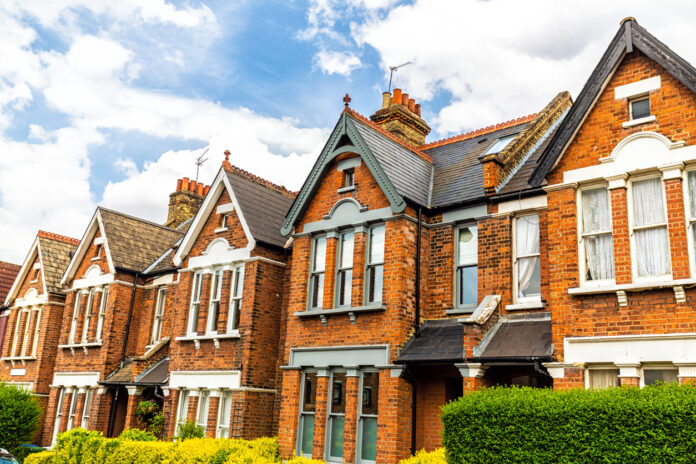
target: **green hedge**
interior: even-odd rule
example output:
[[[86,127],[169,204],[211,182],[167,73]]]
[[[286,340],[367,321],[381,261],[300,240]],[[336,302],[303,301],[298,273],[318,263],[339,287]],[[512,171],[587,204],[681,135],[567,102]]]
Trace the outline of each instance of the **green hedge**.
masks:
[[[584,390],[554,391],[547,389],[517,388],[494,388],[469,394],[443,407],[443,440],[448,463],[543,463],[694,462],[696,458],[696,388],[692,385],[663,385],[644,388],[613,388],[605,390]]]

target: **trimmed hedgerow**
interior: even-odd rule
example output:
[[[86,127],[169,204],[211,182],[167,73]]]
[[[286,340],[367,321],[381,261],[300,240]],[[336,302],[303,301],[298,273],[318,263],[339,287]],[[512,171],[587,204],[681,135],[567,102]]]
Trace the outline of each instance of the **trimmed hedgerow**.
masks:
[[[515,388],[494,388],[468,394],[442,408],[443,439],[447,460],[450,464],[471,463],[542,463],[693,462],[696,451],[696,388],[692,385],[662,385],[645,388],[614,388],[603,390],[585,390],[553,391],[549,389]]]

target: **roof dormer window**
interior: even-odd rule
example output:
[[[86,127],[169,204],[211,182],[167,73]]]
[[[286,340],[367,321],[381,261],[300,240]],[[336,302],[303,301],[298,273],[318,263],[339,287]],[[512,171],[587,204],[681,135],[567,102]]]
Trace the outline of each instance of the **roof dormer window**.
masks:
[[[486,155],[495,154],[499,153],[505,149],[515,138],[518,134],[517,133],[509,135],[498,138],[488,150],[483,154]]]

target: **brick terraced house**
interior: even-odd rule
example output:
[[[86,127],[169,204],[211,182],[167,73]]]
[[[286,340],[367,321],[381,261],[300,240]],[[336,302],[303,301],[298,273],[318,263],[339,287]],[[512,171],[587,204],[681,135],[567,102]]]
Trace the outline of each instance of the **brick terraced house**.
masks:
[[[7,326],[10,313],[4,303],[12,285],[19,271],[21,266],[11,263],[0,261],[0,350],[3,345]]]
[[[99,207],[78,247],[68,239],[41,231],[5,303],[11,307],[0,378],[30,384],[37,394],[49,394],[42,443],[50,444],[57,432],[81,425],[112,436],[135,423],[134,410],[140,400],[152,399],[164,407],[166,437],[174,435],[178,423],[193,419],[212,437],[251,437],[278,434],[281,456],[303,455],[338,463],[395,463],[417,449],[441,446],[439,408],[451,399],[484,386],[501,385],[564,388],[598,388],[696,380],[696,77],[696,70],[630,18],[626,18],[574,104],[566,91],[558,94],[538,113],[431,143],[424,143],[430,130],[414,100],[398,89],[383,94],[382,105],[368,120],[346,106],[301,190],[296,194],[230,165],[227,157],[210,187],[182,178],[171,198],[165,227]]]

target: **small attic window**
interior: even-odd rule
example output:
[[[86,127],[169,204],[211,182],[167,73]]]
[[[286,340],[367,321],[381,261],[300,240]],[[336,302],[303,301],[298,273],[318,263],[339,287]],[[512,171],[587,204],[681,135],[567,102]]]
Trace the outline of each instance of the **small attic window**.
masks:
[[[33,283],[38,281],[39,276],[40,268],[35,268],[34,270],[33,268],[32,278],[30,282]]]
[[[515,133],[507,136],[502,137],[496,140],[496,141],[483,155],[495,154],[499,153],[509,145],[515,138],[519,134]]]
[[[228,213],[223,213],[221,214],[220,225],[220,229],[226,229],[228,224]]]
[[[354,179],[355,169],[352,168],[344,170],[344,177],[343,186],[344,188],[349,187],[353,187],[354,185]]]
[[[93,260],[97,260],[101,258],[102,251],[103,245],[100,243],[96,245],[96,255],[91,259]]]
[[[649,96],[645,95],[631,100],[629,100],[630,116],[630,120],[635,120],[645,118],[650,116],[650,103]]]

